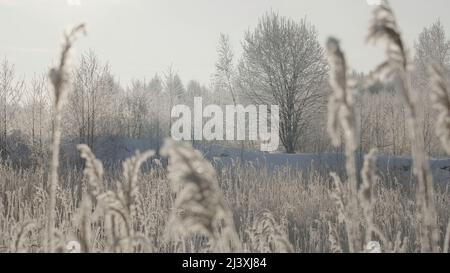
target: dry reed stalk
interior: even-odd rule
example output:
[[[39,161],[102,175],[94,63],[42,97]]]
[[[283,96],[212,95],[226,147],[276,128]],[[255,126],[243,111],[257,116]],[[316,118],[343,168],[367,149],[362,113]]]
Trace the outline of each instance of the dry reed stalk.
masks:
[[[251,252],[272,253],[289,253],[293,252],[293,248],[281,226],[277,222],[270,211],[264,210],[257,216],[249,233],[250,241]]]
[[[375,189],[377,182],[378,178],[376,174],[376,149],[372,149],[364,158],[363,169],[362,167],[361,173],[362,183],[359,190],[359,198],[363,213],[367,226],[365,237],[365,245],[369,242],[373,240],[372,236],[376,235],[380,241],[381,240],[384,246],[386,246],[386,240],[384,236],[374,224],[374,215],[373,211],[375,200]]]
[[[118,192],[106,191],[103,181],[103,174],[104,172],[102,163],[98,160],[87,145],[82,144],[77,146],[81,156],[87,162],[83,173],[88,177],[89,189],[89,193],[92,199],[98,202],[103,207],[105,214],[105,228],[109,234],[110,250],[116,251],[118,245],[126,252],[131,252],[135,242],[144,241],[142,236],[135,234],[133,224],[133,218],[136,214],[137,197],[139,192],[137,183],[139,171],[142,164],[148,159],[154,155],[154,151],[150,150],[143,153],[138,152],[132,157],[126,160],[123,164],[123,177],[124,181],[118,186]],[[121,219],[123,224],[121,228],[125,230],[125,233],[121,232],[120,224],[115,219]],[[86,210],[90,210],[91,206],[86,206],[83,211],[83,215],[87,214]],[[85,231],[84,237],[88,237],[90,231]],[[84,221],[82,225],[87,225]]]
[[[408,242],[408,238],[406,237],[404,237],[402,241],[401,237],[402,237],[401,231],[399,231],[396,236],[396,237],[393,248],[393,252],[396,253],[405,253],[406,251],[407,244]]]
[[[215,170],[209,162],[203,158],[202,154],[191,147],[171,140],[166,140],[160,154],[169,158],[168,173],[168,177],[170,181],[172,190],[176,195],[173,208],[168,225],[171,233],[175,232],[183,236],[192,235],[200,235],[209,237],[213,251],[239,251],[241,247],[238,236],[235,229],[232,213],[227,206],[220,190],[216,176]]]
[[[357,242],[355,238],[356,230],[354,226],[355,222],[355,219],[352,219],[353,214],[356,207],[350,208],[348,207],[350,206],[346,200],[349,200],[349,197],[344,194],[343,187],[344,187],[340,178],[336,173],[330,173],[333,180],[333,188],[331,192],[330,196],[333,202],[336,207],[338,215],[338,223],[343,224],[345,229],[348,242],[348,248],[350,253],[354,253]],[[350,197],[350,200],[353,201],[355,198]],[[330,242],[333,241],[333,238],[329,238]],[[351,202],[354,204],[356,202]]]
[[[90,198],[83,198],[81,202],[81,240],[80,240],[82,252],[86,253],[90,253],[92,249],[91,242],[91,219],[92,203]]]
[[[387,47],[386,52],[387,60],[378,66],[374,72],[370,75],[370,79],[384,79],[395,80],[404,99],[407,110],[407,119],[414,163],[413,171],[417,179],[418,184],[417,197],[417,204],[419,208],[419,217],[423,225],[421,232],[421,244],[422,252],[438,251],[438,237],[436,209],[434,203],[434,194],[433,183],[424,146],[424,141],[420,129],[418,115],[418,101],[410,86],[408,71],[409,64],[406,50],[398,27],[393,13],[388,3],[377,6],[374,12],[374,17],[370,27],[367,41],[377,42],[382,41],[386,42]]]
[[[447,225],[445,234],[443,244],[443,253],[447,253],[449,252],[450,236],[450,220],[449,220]]]
[[[91,239],[91,222],[90,218],[92,209],[93,202],[96,202],[99,195],[105,191],[104,186],[103,177],[104,171],[102,162],[97,159],[88,146],[83,144],[76,146],[80,153],[80,157],[85,160],[85,167],[83,173],[88,179],[88,187],[87,191],[89,195],[89,198],[83,197],[81,204],[81,243],[82,251],[88,253],[91,251],[92,247],[90,243]]]
[[[439,138],[442,145],[447,153],[450,154],[450,102],[449,85],[445,78],[444,69],[440,66],[435,64],[430,66],[429,71],[431,78],[432,89],[431,98],[433,104],[433,108],[437,110],[439,114],[436,123],[436,134]]]
[[[139,171],[142,164],[156,153],[151,150],[142,153],[136,153],[136,155],[126,160],[123,164],[123,181],[121,189],[119,192],[119,197],[124,205],[127,209],[131,217],[136,217],[138,208],[136,206],[138,202],[139,191],[137,183]]]
[[[27,251],[23,248],[23,244],[27,234],[29,231],[36,227],[36,224],[30,221],[28,221],[21,225],[21,227],[17,235],[17,237],[12,248],[13,249],[14,249],[16,253],[22,253]]]
[[[127,228],[127,232],[123,239],[121,239],[122,248],[129,252],[133,250],[135,243],[143,241],[143,236],[137,235],[135,231],[135,225],[133,221],[136,217],[138,208],[137,209],[139,191],[137,183],[138,179],[138,175],[142,164],[155,154],[154,150],[149,150],[143,153],[136,152],[135,156],[128,159],[123,163],[123,180],[119,188],[116,196],[117,197],[121,207],[119,209],[125,217],[122,217],[126,224]]]
[[[85,167],[83,173],[88,179],[88,192],[95,201],[98,195],[104,192],[105,188],[103,180],[104,170],[103,165],[101,161],[97,159],[88,146],[84,144],[79,144],[81,145],[77,145],[77,148],[80,153],[80,157],[85,160]]]
[[[327,224],[328,230],[328,239],[330,243],[330,249],[332,253],[341,253],[343,252],[341,246],[339,242],[338,233],[336,230],[336,229],[328,220]]]
[[[429,67],[429,72],[431,76],[431,82],[432,88],[431,99],[434,107],[438,112],[438,118],[436,124],[436,134],[439,138],[443,147],[448,154],[450,154],[450,96],[449,92],[450,90],[448,81],[446,79],[444,72],[444,68],[436,64],[434,64]],[[450,240],[450,219],[447,225],[443,243],[443,252],[446,253],[448,252]]]
[[[56,214],[55,210],[56,204],[56,194],[58,182],[59,153],[61,137],[61,127],[62,109],[65,103],[67,95],[69,91],[71,83],[70,74],[70,65],[69,65],[71,49],[76,39],[78,33],[85,32],[85,28],[84,23],[75,27],[69,32],[64,34],[64,40],[58,66],[50,70],[49,77],[53,86],[54,91],[53,114],[52,150],[52,156],[50,164],[49,206],[48,211],[48,230],[47,235],[48,245],[47,251],[52,253],[55,249],[54,233],[56,222]]]
[[[355,248],[360,245],[359,238],[356,234],[358,233],[357,221],[358,215],[357,181],[356,172],[355,152],[357,147],[355,111],[354,109],[352,88],[348,85],[347,70],[347,65],[345,56],[341,49],[337,39],[330,37],[327,41],[327,46],[328,59],[330,67],[330,85],[333,91],[329,98],[328,109],[328,132],[332,140],[332,144],[336,147],[340,145],[340,130],[342,130],[344,136],[345,152],[346,159],[345,166],[348,182],[349,195],[346,201],[345,208],[341,187],[342,189],[341,181],[336,174],[332,174],[335,184],[335,190],[331,193],[336,195],[332,197],[338,207],[338,217],[346,219],[340,222],[345,223],[345,226],[350,252],[354,252]],[[338,194],[342,201],[338,201]],[[335,192],[337,190],[341,193]]]
[[[356,197],[357,181],[356,176],[355,153],[357,147],[357,143],[355,129],[355,115],[354,111],[352,91],[349,87],[347,81],[347,66],[344,54],[340,48],[338,40],[334,38],[330,37],[327,42],[327,50],[330,69],[330,84],[333,91],[329,98],[328,109],[328,132],[332,140],[332,144],[336,147],[340,145],[340,128],[344,134],[346,161],[346,169],[351,191]]]
[[[359,194],[360,202],[362,207],[366,222],[367,226],[365,238],[366,243],[372,240],[372,233],[375,228],[373,222],[373,213],[374,195],[374,191],[377,180],[377,177],[375,172],[376,166],[376,159],[375,154],[377,150],[373,149],[365,156],[363,166],[361,173],[362,183],[359,190]]]

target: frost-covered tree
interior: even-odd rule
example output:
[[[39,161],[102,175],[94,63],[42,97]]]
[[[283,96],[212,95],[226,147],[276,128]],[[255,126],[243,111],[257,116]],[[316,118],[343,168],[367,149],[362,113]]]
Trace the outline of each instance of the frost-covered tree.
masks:
[[[218,55],[218,59],[215,64],[216,68],[216,71],[214,75],[214,83],[219,92],[225,91],[226,95],[225,97],[230,97],[234,105],[238,104],[237,103],[237,97],[235,85],[235,79],[236,73],[233,61],[234,61],[234,54],[230,42],[229,36],[222,33],[221,32],[219,40],[219,44],[217,48]]]
[[[163,84],[158,74],[156,74],[151,80],[148,85],[149,90],[153,93],[151,94],[160,94],[163,90]]]
[[[162,111],[166,108],[162,105],[163,99],[163,95],[162,93],[164,88],[163,83],[161,79],[157,73],[150,81],[148,85],[148,90],[152,99],[150,103],[150,113],[151,123],[152,131],[151,129],[152,136],[156,138],[157,153],[161,145],[162,134],[163,130],[163,125],[162,123],[164,119],[164,115],[162,115]]]
[[[416,70],[415,76],[420,86],[423,87],[428,83],[428,66],[432,64],[437,64],[443,67],[450,68],[450,41],[446,36],[445,30],[440,20],[438,20],[429,27],[425,27],[420,34],[414,46],[415,50],[414,62]]]
[[[280,108],[280,140],[288,153],[294,153],[298,147],[299,139],[305,131],[309,118],[315,111],[318,102],[324,95],[324,85],[327,69],[323,49],[320,45],[315,27],[304,19],[298,22],[281,16],[271,11],[263,16],[254,30],[246,33],[243,43],[243,56],[239,66],[240,84],[247,97],[259,104],[277,104]]]
[[[4,152],[6,148],[6,142],[7,136],[14,118],[19,108],[17,106],[21,99],[25,89],[25,84],[23,80],[17,78],[14,65],[10,64],[6,58],[0,64],[0,122],[1,120],[0,129],[1,132],[0,137],[0,149]]]
[[[47,135],[48,129],[50,125],[48,121],[49,119],[50,94],[46,74],[36,75],[31,79],[29,87],[25,93],[25,106],[28,111],[28,115],[26,127],[29,129],[29,135],[31,139],[31,145],[35,152],[41,155],[43,151],[43,145]]]
[[[184,87],[182,82],[178,74],[174,71],[172,67],[169,67],[166,72],[164,76],[164,88],[165,94],[168,100],[168,104],[169,124],[169,129],[170,131],[171,122],[170,115],[172,107],[179,101],[182,97],[184,93]]]
[[[434,128],[435,114],[434,114],[431,106],[429,89],[429,73],[428,68],[434,64],[438,65],[446,69],[446,73],[450,73],[450,40],[447,38],[444,27],[440,20],[438,20],[430,26],[423,29],[415,43],[414,48],[415,48],[414,63],[415,68],[413,72],[412,83],[413,88],[417,90],[421,100],[421,103],[419,107],[420,113],[420,123],[422,127],[422,132],[424,139],[425,147],[428,153],[432,152],[433,141],[438,143],[433,128]]]
[[[201,97],[203,94],[203,90],[201,85],[198,81],[194,80],[190,80],[187,85],[186,90],[186,96],[189,101],[190,101],[195,97]]]
[[[111,92],[114,88],[115,81],[110,72],[110,68],[108,64],[102,64],[97,56],[93,51],[89,51],[81,56],[80,64],[76,69],[74,73],[74,87],[70,97],[71,118],[76,128],[80,143],[85,143],[93,147],[96,134],[99,126],[98,123],[99,119],[105,115],[105,105],[109,102],[111,97]]]
[[[128,88],[127,93],[126,103],[129,114],[128,127],[128,136],[135,138],[139,138],[143,137],[144,132],[147,127],[148,123],[147,117],[149,113],[150,95],[147,84],[144,82],[137,80],[133,80],[130,87]]]

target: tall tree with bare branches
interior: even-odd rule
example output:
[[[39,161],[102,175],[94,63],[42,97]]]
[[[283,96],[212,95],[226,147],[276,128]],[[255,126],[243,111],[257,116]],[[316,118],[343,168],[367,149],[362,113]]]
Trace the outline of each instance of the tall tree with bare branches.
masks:
[[[78,133],[80,143],[88,144],[92,149],[94,145],[94,141],[98,127],[98,120],[102,113],[104,103],[114,83],[113,77],[110,73],[110,69],[108,64],[102,64],[97,56],[92,50],[87,53],[82,55],[80,63],[74,73],[74,88],[70,98],[71,102],[72,114]]]
[[[17,105],[22,97],[24,91],[25,85],[23,80],[17,78],[14,65],[10,64],[8,60],[5,58],[0,65],[0,106],[1,124],[0,128],[1,132],[0,139],[0,149],[5,153],[6,138],[10,129],[10,125],[15,114],[18,109]]]
[[[323,49],[320,45],[315,27],[303,19],[299,22],[280,16],[276,13],[272,12],[263,16],[254,30],[246,33],[243,45],[243,57],[239,66],[240,84],[247,97],[259,104],[277,104],[280,109],[280,139],[288,154],[297,151],[298,141],[307,126],[308,117],[313,114],[318,102],[324,95],[323,88],[327,70]]]

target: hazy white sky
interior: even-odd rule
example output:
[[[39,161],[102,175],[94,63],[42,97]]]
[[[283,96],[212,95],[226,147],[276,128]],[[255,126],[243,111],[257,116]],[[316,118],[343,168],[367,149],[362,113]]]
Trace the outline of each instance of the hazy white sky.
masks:
[[[77,46],[77,53],[92,48],[102,60],[110,63],[113,73],[119,77],[122,83],[126,83],[132,78],[150,78],[156,73],[163,71],[172,64],[183,80],[196,79],[205,84],[209,83],[209,79],[215,68],[217,42],[220,32],[229,34],[236,54],[240,54],[242,41],[245,31],[254,27],[262,14],[271,9],[297,20],[306,17],[317,27],[322,43],[331,34],[342,40],[342,44],[353,68],[366,71],[373,67],[382,55],[381,50],[365,45],[364,40],[371,13],[371,9],[365,0],[155,0],[0,0],[0,58],[6,57],[15,64],[18,73],[30,78],[34,72],[40,73],[50,65],[58,49],[61,33],[67,26],[82,22],[87,24],[88,34]],[[415,39],[424,26],[428,26],[440,17],[448,34],[450,30],[450,0],[391,0],[403,33],[411,48]]]

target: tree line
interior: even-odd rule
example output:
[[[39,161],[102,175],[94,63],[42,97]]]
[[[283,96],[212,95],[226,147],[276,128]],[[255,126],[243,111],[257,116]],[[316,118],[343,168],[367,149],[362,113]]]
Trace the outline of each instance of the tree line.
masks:
[[[135,79],[126,85],[120,83],[107,62],[100,59],[93,50],[81,54],[73,72],[73,87],[69,97],[68,110],[63,116],[64,139],[73,144],[85,143],[96,150],[96,140],[101,137],[117,136],[126,138],[151,140],[158,150],[163,138],[169,136],[171,123],[170,113],[173,106],[180,103],[192,105],[194,97],[202,96],[204,103],[221,105],[234,104],[277,104],[280,108],[280,151],[288,153],[303,152],[337,152],[336,148],[332,147],[326,133],[326,98],[330,91],[328,84],[328,69],[318,32],[314,25],[305,19],[297,21],[269,11],[260,18],[256,27],[246,32],[242,41],[242,56],[235,56],[228,34],[220,34],[217,49],[216,69],[208,86],[194,80],[183,82],[178,72],[172,66],[148,79]],[[35,75],[28,81],[17,75],[14,65],[5,57],[0,64],[0,149],[3,158],[26,158],[32,162],[40,163],[48,154],[47,149],[52,129],[51,95],[47,74]],[[362,73],[353,72],[350,76],[355,80],[356,106],[358,116],[360,153],[368,152],[369,147],[376,147],[385,154],[408,155],[410,151],[406,130],[405,110],[395,86],[377,83],[367,87],[360,81],[364,78]],[[430,88],[426,68],[429,63],[436,63],[450,71],[450,42],[447,38],[443,24],[439,20],[430,26],[424,28],[416,40],[414,47],[414,65],[411,81],[412,89],[417,92],[423,102],[420,114],[421,123],[426,149],[432,155],[441,155],[442,151],[434,133],[435,113],[430,104]],[[238,141],[232,144],[242,148],[255,148],[257,143]]]

